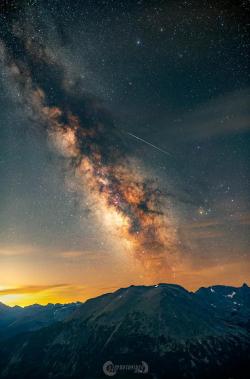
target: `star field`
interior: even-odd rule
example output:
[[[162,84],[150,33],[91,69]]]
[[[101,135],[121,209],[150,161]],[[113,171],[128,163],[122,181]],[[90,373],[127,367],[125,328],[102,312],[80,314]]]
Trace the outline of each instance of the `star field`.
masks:
[[[52,59],[63,67],[63,83],[65,90],[77,97],[90,96],[98,110],[102,106],[114,124],[119,140],[114,139],[114,150],[122,150],[124,155],[134,160],[133,168],[140,177],[148,177],[156,182],[168,203],[163,211],[170,214],[170,224],[176,233],[176,243],[180,248],[180,255],[174,265],[172,276],[157,278],[169,282],[173,281],[191,287],[223,283],[238,285],[249,280],[249,190],[250,94],[249,1],[102,1],[37,0],[5,1],[0,6],[1,40],[5,40],[9,30],[18,30],[30,43],[41,44],[51,53]],[[119,256],[119,245],[92,216],[101,206],[81,193],[74,181],[66,159],[57,152],[46,134],[35,126],[31,110],[24,109],[21,90],[10,82],[7,68],[2,64],[0,83],[0,179],[0,274],[6,286],[30,284],[34,281],[51,282],[55,272],[56,281],[65,283],[64,274],[71,285],[101,288],[139,282],[143,283],[151,280],[143,270],[135,268],[132,260]],[[64,100],[64,95],[56,86],[58,78],[45,83],[44,68],[33,63],[36,81],[44,82],[51,103]],[[123,205],[120,195],[115,194],[112,204],[120,210]],[[9,42],[16,54],[20,54],[18,43],[14,40]],[[36,274],[38,261],[42,272]],[[170,153],[165,154],[148,144]],[[23,56],[23,67],[29,61]],[[26,248],[28,255],[23,254]]]

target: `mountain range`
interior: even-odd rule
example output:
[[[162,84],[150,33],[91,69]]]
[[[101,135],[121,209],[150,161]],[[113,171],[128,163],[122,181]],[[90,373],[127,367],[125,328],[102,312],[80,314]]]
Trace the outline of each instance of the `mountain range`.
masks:
[[[195,292],[190,292],[180,286],[172,284],[159,284],[152,286],[132,286],[88,300],[84,303],[61,304],[35,305],[28,307],[10,307],[0,304],[0,378],[13,379],[44,379],[51,378],[94,379],[112,376],[124,378],[182,379],[246,379],[250,377],[250,288],[245,284],[241,287],[223,286],[219,285],[200,289]]]
[[[45,306],[37,304],[32,305],[24,307],[16,306],[10,307],[0,302],[0,342],[6,338],[9,338],[23,332],[34,331],[54,323],[58,321],[63,321],[79,307],[82,304],[79,302],[67,304],[49,304]]]

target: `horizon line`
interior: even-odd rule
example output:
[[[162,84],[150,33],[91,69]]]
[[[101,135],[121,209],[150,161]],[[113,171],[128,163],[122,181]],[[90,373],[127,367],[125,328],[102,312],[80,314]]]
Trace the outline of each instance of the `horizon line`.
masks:
[[[23,309],[32,306],[36,305],[38,306],[45,307],[49,305],[58,305],[56,304],[63,305],[75,304],[78,303],[83,304],[87,301],[93,299],[106,295],[113,293],[121,289],[127,289],[131,287],[156,287],[164,285],[175,286],[181,287],[182,288],[186,291],[190,293],[195,293],[199,291],[200,289],[205,288],[207,289],[215,287],[229,287],[237,289],[241,288],[245,286],[250,287],[248,283],[244,282],[240,286],[221,284],[217,284],[206,286],[201,286],[195,290],[189,290],[187,289],[183,286],[179,284],[175,283],[162,282],[160,283],[152,284],[148,285],[144,284],[132,284],[126,287],[107,287],[107,289],[109,288],[113,288],[116,290],[109,292],[105,292],[96,296],[90,297],[82,301],[80,300],[71,301],[67,302],[49,302],[46,304],[32,303],[28,305],[24,305],[24,306],[16,304],[14,305],[8,305],[0,300],[0,304],[1,304],[9,308],[13,308],[18,307]],[[8,296],[6,295],[8,294],[4,295],[2,296]]]

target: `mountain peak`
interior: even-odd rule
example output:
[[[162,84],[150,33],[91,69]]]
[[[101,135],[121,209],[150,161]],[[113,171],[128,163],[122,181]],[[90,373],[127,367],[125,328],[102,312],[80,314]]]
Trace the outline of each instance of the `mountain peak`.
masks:
[[[1,302],[0,303],[0,309],[4,309],[5,310],[11,308],[5,304]]]
[[[250,287],[246,284],[248,283],[243,283],[242,288],[248,288]]]
[[[250,348],[247,344],[249,333],[247,328],[250,310],[249,286],[243,285],[245,289],[227,286],[212,286],[193,293],[176,284],[159,283],[151,286],[135,285],[114,291],[88,300],[84,303],[55,318],[56,313],[50,306],[44,307],[38,313],[34,308],[29,309],[29,319],[26,313],[22,319],[13,324],[12,319],[10,325],[19,326],[19,336],[15,339],[10,338],[9,346],[2,348],[6,358],[0,360],[0,368],[9,372],[5,379],[17,379],[27,377],[23,371],[32,361],[32,367],[39,371],[42,362],[44,372],[39,378],[49,377],[54,378],[83,377],[100,378],[99,370],[108,357],[112,362],[132,362],[136,356],[140,362],[144,359],[157,374],[156,378],[162,378],[161,373],[168,372],[170,378],[184,378],[184,371],[190,372],[193,378],[204,378],[207,371],[206,378],[214,377],[214,369],[227,370],[231,363],[235,370],[241,369],[241,363],[235,368],[235,357],[242,357],[242,362],[248,362]],[[68,366],[69,360],[65,360],[65,353],[74,359]],[[14,359],[20,352],[20,345],[22,349],[20,361]],[[10,332],[18,334],[18,332],[5,327],[10,337]],[[79,351],[88,359],[86,366]],[[27,319],[31,320],[30,328],[27,330]],[[232,371],[232,377],[243,378],[238,376]],[[57,308],[60,313],[65,306]],[[50,318],[46,321],[47,314]],[[29,331],[26,335],[23,331]],[[225,375],[219,377],[225,379]]]

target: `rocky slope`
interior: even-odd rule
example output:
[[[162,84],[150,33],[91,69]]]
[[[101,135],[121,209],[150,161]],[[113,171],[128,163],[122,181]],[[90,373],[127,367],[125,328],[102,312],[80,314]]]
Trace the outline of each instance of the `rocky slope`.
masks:
[[[22,379],[36,378],[40,379],[53,378],[92,378],[106,377],[103,371],[103,363],[110,361],[118,367],[114,377],[138,378],[139,373],[135,373],[131,367],[126,369],[124,365],[142,364],[142,360],[149,368],[149,372],[141,374],[143,378],[163,378],[242,379],[248,377],[244,372],[249,366],[250,350],[248,323],[250,318],[249,311],[244,309],[247,303],[240,307],[236,319],[229,311],[224,314],[222,302],[226,296],[238,291],[244,298],[249,299],[250,289],[246,286],[236,289],[228,287],[220,291],[215,287],[200,290],[195,293],[188,292],[180,286],[168,284],[161,284],[156,286],[133,286],[89,300],[80,306],[67,321],[57,323],[32,333],[20,335],[8,340],[1,350],[0,366],[1,378]],[[217,291],[219,297],[213,298],[213,304],[210,298]]]

